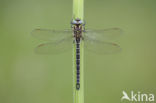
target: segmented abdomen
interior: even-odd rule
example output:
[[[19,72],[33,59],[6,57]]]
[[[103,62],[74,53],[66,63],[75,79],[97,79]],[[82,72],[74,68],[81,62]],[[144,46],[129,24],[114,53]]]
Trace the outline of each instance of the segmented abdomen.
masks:
[[[76,44],[76,76],[77,80],[76,85],[76,89],[79,90],[80,88],[80,42],[77,41]]]

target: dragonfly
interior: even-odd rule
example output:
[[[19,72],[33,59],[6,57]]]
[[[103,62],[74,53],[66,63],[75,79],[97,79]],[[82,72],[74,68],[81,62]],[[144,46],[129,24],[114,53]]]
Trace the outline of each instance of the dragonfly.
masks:
[[[119,52],[121,49],[119,45],[110,41],[117,38],[118,37],[122,34],[122,30],[119,28],[100,29],[100,30],[85,29],[85,22],[84,22],[78,18],[74,20],[72,20],[71,25],[72,29],[70,30],[59,30],[41,29],[36,29],[32,31],[32,36],[38,39],[47,41],[47,43],[43,43],[39,45],[35,48],[35,52],[39,54],[56,54],[64,52],[72,49],[72,44],[74,43],[76,46],[76,58],[77,78],[76,89],[79,90],[80,88],[80,77],[79,79],[80,73],[80,45],[81,41],[84,41],[84,48],[88,51],[90,51],[99,54],[107,54],[117,52]]]

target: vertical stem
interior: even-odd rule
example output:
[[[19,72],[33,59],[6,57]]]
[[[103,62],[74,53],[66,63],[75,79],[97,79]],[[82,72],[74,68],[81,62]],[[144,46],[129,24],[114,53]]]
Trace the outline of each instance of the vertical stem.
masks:
[[[85,42],[81,41],[80,46],[80,88],[78,91],[76,88],[77,77],[76,79],[77,74],[75,73],[77,73],[76,68],[76,46],[74,43],[73,48],[73,55],[74,64],[73,68],[74,66],[73,71],[73,91],[74,103],[84,103],[84,63],[83,65],[84,61],[84,47],[83,49],[84,45],[84,43]]]
[[[78,18],[82,20],[84,19],[84,0],[73,0],[73,19],[74,19]]]
[[[76,72],[77,74],[76,67],[76,46],[74,43],[73,47],[74,51],[73,49],[74,64],[73,68],[74,66],[73,71],[73,91],[74,103],[84,103],[84,43],[81,39],[80,46],[80,88],[78,91],[76,88],[76,83],[77,81],[76,74],[77,76]],[[84,0],[73,0],[73,19],[77,19],[78,18],[82,20],[83,22],[84,16]]]

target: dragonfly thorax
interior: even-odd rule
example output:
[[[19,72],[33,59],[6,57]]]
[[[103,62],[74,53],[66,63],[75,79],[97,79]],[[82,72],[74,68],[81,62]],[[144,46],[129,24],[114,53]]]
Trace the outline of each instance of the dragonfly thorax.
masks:
[[[82,25],[79,25],[77,24],[73,26],[74,37],[77,38],[81,38],[82,36]]]

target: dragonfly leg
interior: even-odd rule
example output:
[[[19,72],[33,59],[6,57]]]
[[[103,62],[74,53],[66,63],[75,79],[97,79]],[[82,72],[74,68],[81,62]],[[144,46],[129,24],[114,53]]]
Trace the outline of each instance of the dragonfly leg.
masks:
[[[85,26],[86,22],[85,19],[82,25],[83,27],[83,32],[85,32]]]
[[[71,24],[73,25],[73,18],[70,23]]]
[[[71,24],[71,28],[75,27],[72,25],[74,25],[73,20],[73,18],[70,23]]]
[[[85,32],[85,28],[84,26],[82,31]]]
[[[85,26],[86,22],[84,19],[83,26]]]
[[[73,28],[73,24],[71,24],[71,28]]]

